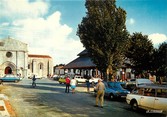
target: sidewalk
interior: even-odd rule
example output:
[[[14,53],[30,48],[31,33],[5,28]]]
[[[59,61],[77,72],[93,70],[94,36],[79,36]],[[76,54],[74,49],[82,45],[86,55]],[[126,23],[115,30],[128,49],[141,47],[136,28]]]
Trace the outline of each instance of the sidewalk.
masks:
[[[7,109],[5,102],[9,101],[8,100],[7,96],[3,95],[5,94],[0,94],[0,117],[10,117],[10,115]]]

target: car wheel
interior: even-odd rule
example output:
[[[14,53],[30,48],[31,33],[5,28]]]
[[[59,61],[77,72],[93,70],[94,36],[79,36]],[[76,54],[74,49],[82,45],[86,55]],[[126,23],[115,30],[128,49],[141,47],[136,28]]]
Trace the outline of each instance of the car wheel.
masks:
[[[15,83],[19,82],[17,81],[19,80],[15,80]]]
[[[111,100],[115,99],[114,95],[112,94],[110,94],[109,97]]]
[[[135,111],[137,111],[138,107],[138,105],[136,101],[132,101],[131,105],[131,109]]]

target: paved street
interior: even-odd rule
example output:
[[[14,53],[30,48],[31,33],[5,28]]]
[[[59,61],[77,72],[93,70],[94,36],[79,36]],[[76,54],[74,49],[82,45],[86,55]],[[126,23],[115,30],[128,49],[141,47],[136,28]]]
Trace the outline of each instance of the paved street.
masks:
[[[3,93],[7,95],[13,108],[14,109],[17,116],[18,117],[104,117],[121,117],[125,116],[130,117],[165,117],[165,115],[159,114],[147,114],[143,111],[135,112],[131,111],[130,108],[125,101],[126,100],[121,100],[111,101],[107,99],[105,99],[104,108],[102,108],[94,107],[95,102],[95,98],[92,93],[87,93],[85,88],[80,83],[78,87],[77,86],[77,91],[75,94],[69,93],[64,93],[65,88],[65,84],[60,84],[56,81],[55,81],[48,79],[37,80],[37,87],[32,89],[31,84],[31,80],[27,79],[22,79],[24,80],[18,83],[4,83],[4,86],[1,86],[1,93]]]

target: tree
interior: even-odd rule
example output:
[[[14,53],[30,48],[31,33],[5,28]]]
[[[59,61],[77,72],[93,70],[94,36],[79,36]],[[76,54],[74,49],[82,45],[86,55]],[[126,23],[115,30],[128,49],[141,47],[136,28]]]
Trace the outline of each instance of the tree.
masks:
[[[115,70],[120,67],[121,64],[123,60],[124,54],[127,48],[128,44],[128,32],[126,29],[126,24],[125,26],[126,18],[126,14],[125,10],[116,7],[116,1],[114,0],[97,0],[99,1],[91,0],[86,0],[85,7],[86,5],[87,10],[87,14],[82,20],[81,24],[78,25],[78,29],[77,34],[80,38],[80,39],[84,46],[88,51],[89,55],[92,60],[97,66],[97,67],[102,73],[106,73],[111,77]],[[107,80],[106,78],[105,76],[105,80]]]
[[[154,50],[152,42],[149,40],[147,35],[142,35],[142,33],[133,33],[133,35],[131,35],[130,40],[130,46],[127,52],[126,53],[126,57],[130,59],[131,63],[133,64],[133,68],[135,71],[136,75],[142,74],[144,72],[142,71],[147,71],[151,69],[151,63],[153,51]]]
[[[158,49],[155,49],[153,56],[152,64],[153,66],[152,70],[155,71],[156,71],[156,75],[159,77],[163,77],[166,76],[167,78],[167,43],[165,42],[161,44]]]

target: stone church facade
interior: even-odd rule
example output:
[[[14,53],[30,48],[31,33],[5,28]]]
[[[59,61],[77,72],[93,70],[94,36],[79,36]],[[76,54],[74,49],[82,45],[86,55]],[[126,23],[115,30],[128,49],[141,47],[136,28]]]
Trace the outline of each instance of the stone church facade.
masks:
[[[0,77],[2,77],[6,74],[22,75],[20,76],[23,77],[28,77],[33,75],[34,74],[40,77],[46,77],[53,74],[53,62],[51,57],[47,55],[32,55],[28,53],[28,45],[25,43],[21,42],[21,41],[10,38],[5,38],[7,39],[1,39],[0,42]]]

